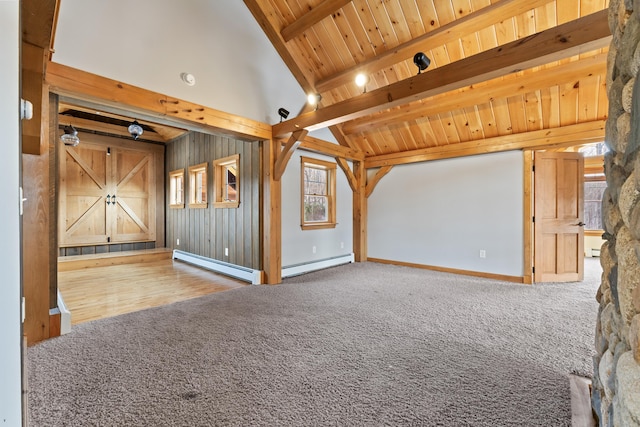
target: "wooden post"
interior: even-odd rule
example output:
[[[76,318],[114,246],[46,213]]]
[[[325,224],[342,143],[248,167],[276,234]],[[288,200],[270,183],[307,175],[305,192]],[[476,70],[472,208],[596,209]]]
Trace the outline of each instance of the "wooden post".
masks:
[[[353,173],[355,177],[356,188],[353,192],[353,245],[354,257],[356,262],[362,262],[367,260],[367,209],[366,186],[366,170],[364,166],[364,161],[353,161]]]
[[[275,169],[276,161],[281,152],[280,143],[275,140],[267,140],[262,142],[263,174],[263,239],[263,248],[262,252],[264,276],[264,283],[269,284],[278,284],[282,282],[281,272],[282,268],[281,255],[282,238],[281,227],[281,181],[275,178]]]

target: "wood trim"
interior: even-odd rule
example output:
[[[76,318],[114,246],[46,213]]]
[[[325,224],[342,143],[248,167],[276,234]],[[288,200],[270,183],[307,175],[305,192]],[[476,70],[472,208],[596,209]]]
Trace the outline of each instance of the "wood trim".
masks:
[[[238,137],[263,140],[271,138],[271,129],[270,125],[217,110],[127,84],[50,61],[47,68],[46,79],[52,92],[84,101],[115,106],[120,109],[135,113],[143,112],[153,117],[158,117],[165,121],[169,119],[179,127],[181,123],[211,132],[230,134]]]
[[[276,160],[274,168],[274,180],[280,180],[293,153],[301,144],[303,139],[307,136],[308,131],[303,129],[293,133],[290,137],[285,146],[279,154]]]
[[[22,120],[22,153],[40,155],[48,151],[49,103],[49,94],[47,86],[44,83],[44,76],[47,60],[48,50],[28,43],[23,42],[21,51],[22,65],[21,73],[22,97],[32,103],[33,107],[33,118],[30,120]]]
[[[458,42],[460,37],[486,28],[509,17],[517,16],[535,8],[550,2],[552,0],[501,0],[491,5],[487,6],[454,20],[448,24],[439,27],[421,36],[404,43],[394,48],[323,79],[316,83],[316,89],[322,93],[352,82],[355,75],[359,72],[371,74],[411,58],[417,52],[427,52],[451,42]]]
[[[316,130],[341,123],[428,97],[433,96],[526,69],[542,65],[568,57],[608,46],[612,38],[607,22],[607,9],[547,30],[524,39],[518,40],[392,84],[301,115],[273,126],[272,132],[275,137],[282,137],[300,129]]]
[[[523,283],[528,284],[533,283],[533,193],[533,152],[530,150],[523,150],[523,240],[523,263],[524,267],[523,278]]]
[[[49,338],[57,337],[61,335],[61,315],[60,311],[57,307],[56,309],[50,309],[49,314]]]
[[[367,198],[371,195],[378,183],[386,174],[390,172],[393,167],[394,166],[388,165],[381,167],[375,174],[366,184],[366,190],[365,195]]]
[[[478,277],[501,281],[504,281],[516,283],[524,283],[524,277],[497,274],[458,269],[436,266],[412,263],[390,260],[375,258],[367,258],[367,261],[408,267],[429,270],[462,275]]]
[[[328,228],[335,228],[337,224],[336,219],[336,171],[337,167],[336,163],[310,157],[302,156],[300,158],[301,163],[300,176],[300,224],[302,230],[308,230]],[[305,204],[304,206],[305,188],[304,183],[305,177],[304,170],[307,164],[311,168],[322,169],[326,171],[328,175],[327,191],[328,207],[327,220],[324,222],[304,222]]]
[[[351,2],[353,0],[326,0],[316,6],[304,15],[282,29],[281,34],[284,41],[287,42],[297,37],[316,24],[325,18]]]
[[[434,160],[483,154],[522,149],[547,149],[551,147],[563,147],[602,141],[605,131],[606,120],[597,120],[589,122],[550,129],[545,129],[517,134],[513,134],[479,140],[428,148],[369,157],[365,161],[367,168],[413,163]]]
[[[594,237],[602,237],[603,233],[604,235],[604,230],[584,230],[584,234],[585,236]]]

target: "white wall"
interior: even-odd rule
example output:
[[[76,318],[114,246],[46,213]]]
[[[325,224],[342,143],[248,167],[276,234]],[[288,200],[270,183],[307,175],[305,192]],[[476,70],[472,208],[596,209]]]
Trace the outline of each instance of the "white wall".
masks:
[[[19,195],[19,109],[19,0],[0,0],[0,53],[2,57],[0,64],[0,83],[2,95],[0,99],[0,128],[2,132],[0,143],[0,168],[2,175],[0,182],[0,199],[7,203],[0,203],[0,222],[3,230],[0,248],[0,269],[2,273],[0,289],[0,364],[2,373],[0,377],[0,425],[18,426],[22,423],[21,400],[21,327],[20,304],[21,295],[20,282],[20,224],[18,203]]]
[[[295,117],[306,102],[306,95],[284,63],[244,3],[238,0],[191,0],[187,1],[165,0],[63,0],[61,4],[55,40],[53,61],[140,87],[262,122],[273,124],[279,121],[278,108],[283,107],[291,112],[289,118]],[[196,86],[188,86],[179,78],[182,72],[192,73],[196,79]]]
[[[394,167],[379,183],[369,198],[368,211],[368,257],[465,270],[515,276],[523,276],[523,157],[520,151],[509,152],[428,162]],[[486,258],[479,258],[480,249],[486,251]]]
[[[336,173],[336,215],[337,225],[334,229],[301,230],[300,206],[301,200],[301,164],[300,155],[335,162],[332,158],[318,155],[314,153],[297,150],[292,156],[282,177],[282,266],[284,267],[333,257],[348,254],[353,251],[352,192],[343,171],[338,166]],[[316,253],[312,253],[315,245]]]

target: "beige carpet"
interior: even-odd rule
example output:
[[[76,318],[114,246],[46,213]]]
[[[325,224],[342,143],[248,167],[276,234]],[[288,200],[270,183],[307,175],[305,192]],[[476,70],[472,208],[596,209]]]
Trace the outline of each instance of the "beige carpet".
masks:
[[[166,306],[79,325],[68,335],[28,348],[29,416],[30,426],[307,426],[311,425],[534,426],[570,426],[571,420],[569,373],[590,376],[594,329],[597,307],[594,296],[600,280],[596,260],[588,259],[590,273],[583,283],[526,286],[372,263],[354,264],[288,279],[280,286],[250,286]]]

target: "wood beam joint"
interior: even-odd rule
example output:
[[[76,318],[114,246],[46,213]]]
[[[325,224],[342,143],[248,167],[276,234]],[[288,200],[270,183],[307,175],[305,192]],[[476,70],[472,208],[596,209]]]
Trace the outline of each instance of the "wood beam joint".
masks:
[[[304,129],[295,132],[292,134],[285,146],[279,154],[275,162],[274,171],[274,180],[279,181],[281,178],[292,155],[295,151],[301,144],[308,132]]]

